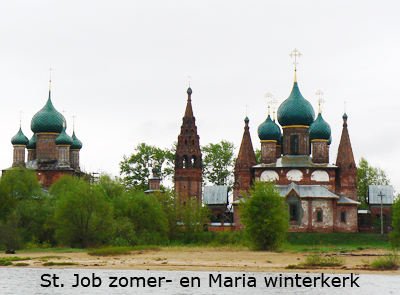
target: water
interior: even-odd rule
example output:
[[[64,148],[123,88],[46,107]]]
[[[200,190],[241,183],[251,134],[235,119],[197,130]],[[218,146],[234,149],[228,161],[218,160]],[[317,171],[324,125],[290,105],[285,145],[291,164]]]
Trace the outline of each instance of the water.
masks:
[[[275,273],[227,272],[160,271],[124,270],[68,269],[19,268],[3,267],[0,271],[0,294],[5,295],[66,294],[70,295],[91,294],[101,295],[106,294],[168,294],[173,295],[194,294],[198,295],[209,294],[227,294],[231,295],[238,294],[254,295],[269,294],[350,294],[375,295],[400,294],[400,275],[353,275],[353,279],[361,287],[351,286],[350,274],[323,274],[324,278],[329,285],[321,286],[322,274],[298,274],[298,283],[307,285],[316,282],[317,287],[291,287],[291,281],[296,284],[296,273],[287,273],[283,274]],[[276,280],[279,285],[279,279],[284,283],[286,277],[288,287],[266,287],[265,280]],[[144,278],[146,286],[136,286],[137,281],[132,281],[134,286],[130,286],[130,277],[140,277]],[[73,287],[76,283],[78,276],[80,283],[88,287],[81,286]],[[194,287],[183,287],[193,280]],[[346,276],[350,279],[345,279],[345,285],[343,288],[343,280]],[[122,286],[112,287],[113,284],[121,284]],[[238,286],[233,286],[236,278]],[[331,286],[340,283],[341,287]],[[115,281],[109,277],[118,277]],[[47,288],[40,285],[47,285],[52,285]],[[337,277],[333,282],[332,277]],[[140,280],[140,285],[144,282]]]

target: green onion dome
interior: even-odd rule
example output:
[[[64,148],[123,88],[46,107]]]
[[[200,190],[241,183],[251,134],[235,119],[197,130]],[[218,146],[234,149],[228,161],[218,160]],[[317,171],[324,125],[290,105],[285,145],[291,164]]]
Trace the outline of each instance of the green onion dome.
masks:
[[[330,137],[327,144],[329,145],[327,146],[331,145],[332,141],[332,136],[330,136]]]
[[[55,140],[56,145],[71,145],[73,141],[73,138],[68,135],[65,130],[65,127],[63,127],[61,132],[60,134]]]
[[[34,134],[29,141],[28,146],[27,144],[27,149],[36,149],[36,146],[37,136],[38,135]]]
[[[280,128],[279,127],[276,123],[272,121],[270,115],[268,115],[267,119],[262,123],[259,125],[258,130],[258,135],[261,141],[262,140],[275,140],[278,142],[280,138],[281,134]]]
[[[309,126],[313,123],[315,115],[314,110],[312,106],[301,94],[299,90],[297,82],[295,81],[290,95],[279,107],[277,113],[278,122],[279,122],[281,126],[302,125]]]
[[[12,145],[24,145],[24,146],[28,145],[29,141],[27,137],[23,134],[21,127],[20,128],[18,132],[15,136],[12,137],[11,141]]]
[[[187,90],[188,95],[189,94],[192,94],[192,89],[189,87]]]
[[[331,129],[329,125],[322,117],[321,113],[319,113],[317,119],[311,124],[309,129],[310,139],[312,140],[316,139],[329,140],[331,136]]]
[[[31,129],[34,133],[45,132],[61,133],[63,127],[63,123],[64,119],[63,115],[56,110],[53,105],[51,100],[50,91],[49,93],[49,97],[47,102],[45,106],[33,116],[31,123]]]
[[[73,141],[71,145],[70,149],[81,149],[82,147],[83,146],[81,141],[76,137],[75,133],[74,131],[72,137]]]

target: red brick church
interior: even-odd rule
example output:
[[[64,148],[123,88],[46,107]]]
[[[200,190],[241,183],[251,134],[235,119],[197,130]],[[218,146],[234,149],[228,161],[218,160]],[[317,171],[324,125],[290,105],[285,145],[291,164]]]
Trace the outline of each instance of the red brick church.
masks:
[[[250,187],[254,181],[274,181],[281,196],[285,198],[290,217],[291,231],[296,232],[357,232],[357,171],[354,159],[347,126],[347,115],[343,114],[343,127],[335,165],[329,164],[329,148],[332,140],[330,125],[324,120],[320,109],[316,120],[312,105],[301,95],[296,77],[290,95],[279,107],[277,113],[278,125],[269,113],[266,120],[258,126],[258,135],[261,142],[261,162],[257,164],[249,131],[249,118],[245,118],[245,128],[234,173],[235,180],[233,198],[236,205],[240,202],[243,193],[247,193]],[[234,206],[234,219],[236,228],[241,228],[240,216],[237,211],[237,206]]]
[[[257,163],[249,131],[249,120],[246,116],[243,136],[234,171],[233,204],[233,218],[236,230],[242,228],[237,206],[241,201],[243,194],[247,194],[252,184],[258,181],[271,181],[275,183],[280,194],[286,201],[290,217],[291,231],[296,232],[357,232],[358,226],[357,208],[359,203],[357,199],[357,170],[351,146],[347,123],[348,115],[343,115],[343,127],[335,165],[330,164],[329,150],[332,139],[330,125],[323,119],[321,107],[316,118],[314,110],[310,102],[305,99],[300,92],[295,69],[295,78],[292,90],[288,98],[282,102],[277,111],[277,123],[275,119],[275,111],[272,119],[268,110],[267,119],[258,126],[258,134],[261,144],[261,161]],[[200,201],[202,194],[202,162],[200,146],[192,108],[191,99],[192,90],[189,86],[187,104],[178,141],[175,157],[175,193],[186,198],[195,198]],[[295,50],[294,57],[299,56]]]
[[[67,123],[63,115],[54,108],[51,98],[51,89],[49,89],[49,95],[45,106],[34,115],[31,121],[31,128],[33,135],[29,140],[22,131],[21,126],[18,132],[11,140],[13,147],[13,160],[12,167],[24,167],[32,169],[36,172],[38,178],[44,188],[48,188],[61,176],[65,174],[73,176],[81,176],[80,163],[80,151],[82,147],[82,142],[76,137],[74,129],[71,137],[66,133]],[[27,162],[26,159],[26,149],[27,151]]]

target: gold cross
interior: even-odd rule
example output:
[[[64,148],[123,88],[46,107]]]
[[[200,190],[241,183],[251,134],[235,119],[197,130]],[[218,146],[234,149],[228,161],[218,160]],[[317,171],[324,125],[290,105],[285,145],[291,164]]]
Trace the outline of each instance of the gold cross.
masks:
[[[245,105],[246,111],[246,118],[248,115],[248,111],[249,105]]]
[[[346,113],[346,101],[343,102],[344,106],[344,113]]]
[[[277,101],[274,97],[272,100],[271,106],[272,104],[273,116],[273,120],[275,120],[275,112],[277,105],[278,102]]]
[[[288,55],[293,58],[294,56],[294,61],[293,63],[295,67],[295,71],[297,70],[297,66],[298,62],[297,63],[297,58],[301,58],[300,57],[302,54],[296,49],[295,49]]]
[[[318,100],[319,109],[319,113],[323,112],[322,111],[322,105],[323,105],[325,101],[322,98],[323,92],[320,90],[319,89],[316,93],[316,94],[318,98],[317,102]]]
[[[74,123],[76,116],[72,116],[73,120],[73,133],[74,131]]]
[[[189,88],[191,84],[191,76],[188,76],[189,82]]]

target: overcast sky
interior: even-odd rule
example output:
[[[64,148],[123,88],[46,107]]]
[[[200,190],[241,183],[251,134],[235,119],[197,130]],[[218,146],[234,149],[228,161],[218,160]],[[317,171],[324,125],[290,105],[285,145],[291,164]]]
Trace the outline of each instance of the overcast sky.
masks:
[[[75,127],[76,134],[83,144],[81,152],[81,167],[87,171],[119,174],[119,164],[124,154],[129,155],[137,144],[142,142],[160,147],[170,147],[179,134],[187,98],[188,76],[191,76],[192,102],[201,145],[227,140],[239,147],[242,136],[247,105],[254,148],[261,148],[256,129],[267,117],[267,104],[264,95],[270,91],[279,104],[289,96],[293,84],[294,68],[289,53],[296,48],[302,53],[298,67],[298,80],[301,93],[318,112],[316,91],[321,90],[325,101],[323,117],[331,126],[333,140],[330,151],[330,162],[335,163],[342,128],[343,102],[346,101],[350,136],[356,163],[362,157],[385,170],[398,191],[400,187],[399,119],[400,37],[400,1],[264,1],[160,1],[55,1],[48,1],[2,1],[0,8],[0,97],[1,101],[0,166],[6,168],[12,165],[12,146],[10,140],[18,132],[20,111],[22,110],[22,130],[29,139],[32,135],[30,124],[32,116],[45,105],[48,95],[49,67],[53,68],[52,101],[58,112],[64,110],[68,125],[67,133],[72,134],[72,116],[76,116]]]

